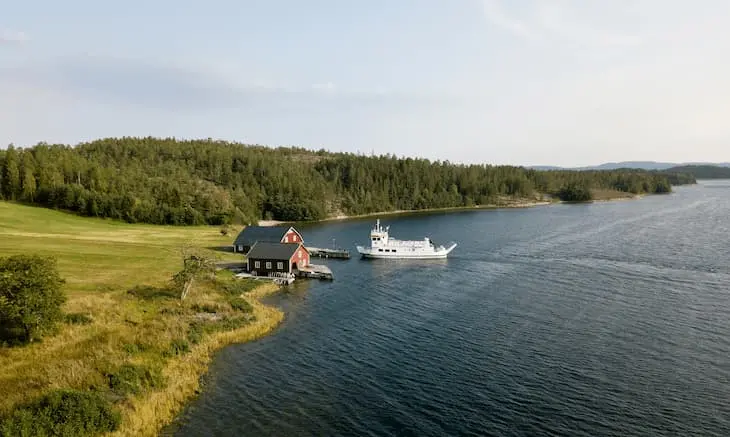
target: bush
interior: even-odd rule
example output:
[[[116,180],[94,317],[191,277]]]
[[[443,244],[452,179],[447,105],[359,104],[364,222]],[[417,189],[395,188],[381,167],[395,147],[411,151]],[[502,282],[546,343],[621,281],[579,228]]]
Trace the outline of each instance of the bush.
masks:
[[[179,297],[174,291],[168,288],[160,287],[155,287],[144,285],[138,285],[127,291],[129,294],[141,299],[145,300],[166,299],[175,299]]]
[[[69,313],[65,315],[65,321],[67,324],[78,325],[84,325],[91,324],[94,320],[89,316],[82,313]]]
[[[228,281],[224,282],[220,282],[220,289],[225,293],[231,295],[238,296],[245,293],[250,291],[256,288],[259,283],[255,280],[251,279],[235,279]]]
[[[584,185],[579,184],[575,183],[569,183],[564,186],[558,191],[557,195],[562,201],[573,202],[584,202],[591,201],[593,198],[592,194],[589,188]]]
[[[206,334],[210,334],[218,332],[231,331],[247,325],[256,319],[256,318],[249,314],[237,317],[228,317],[215,321],[206,322],[200,321],[193,322],[189,327],[187,335],[190,342],[194,344],[198,344]]]
[[[219,312],[220,308],[216,305],[212,304],[193,304],[191,307],[192,310],[196,312],[202,313],[206,313],[215,314],[215,313]]]
[[[190,345],[188,341],[184,339],[175,339],[171,342],[169,350],[166,354],[168,356],[174,356],[183,355],[190,352]]]
[[[120,413],[113,409],[110,402],[97,393],[69,390],[56,390],[31,403],[18,408],[0,422],[0,437],[36,437],[65,436],[63,437],[97,435],[102,433],[116,431],[121,421]]]
[[[229,303],[232,309],[236,311],[240,311],[245,313],[249,313],[253,311],[253,308],[249,302],[244,299],[240,297],[233,297],[229,299]]]
[[[187,335],[188,340],[193,344],[198,344],[202,340],[205,333],[204,328],[202,323],[198,322],[193,322],[189,327]]]
[[[119,367],[116,372],[108,374],[109,386],[117,395],[138,394],[147,389],[152,388],[160,388],[164,386],[164,380],[160,368],[153,368],[146,366],[126,363]]]
[[[66,298],[61,289],[64,282],[57,270],[55,258],[32,255],[17,255],[0,259],[0,340],[13,344],[19,344],[31,342],[50,332],[54,331],[57,322],[63,319],[63,313],[61,307]]]

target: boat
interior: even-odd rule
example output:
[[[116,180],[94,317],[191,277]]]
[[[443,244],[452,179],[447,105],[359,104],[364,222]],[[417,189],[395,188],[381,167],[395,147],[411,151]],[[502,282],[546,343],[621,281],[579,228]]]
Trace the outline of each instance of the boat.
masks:
[[[370,247],[360,245],[356,246],[358,252],[365,258],[420,259],[433,259],[446,258],[451,251],[457,246],[457,243],[451,242],[448,247],[434,243],[428,236],[421,240],[400,240],[390,237],[389,232],[389,226],[382,227],[378,218],[375,226],[370,233]]]

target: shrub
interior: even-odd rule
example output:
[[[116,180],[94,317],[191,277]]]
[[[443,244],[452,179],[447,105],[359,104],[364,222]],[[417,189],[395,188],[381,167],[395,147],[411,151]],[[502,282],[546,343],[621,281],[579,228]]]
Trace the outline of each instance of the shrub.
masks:
[[[559,190],[557,194],[560,200],[570,202],[586,202],[592,200],[593,198],[592,194],[589,188],[584,185],[576,183],[568,183]]]
[[[220,288],[224,293],[231,295],[238,296],[245,293],[250,291],[256,288],[259,283],[253,279],[233,279],[225,282],[221,281],[219,282]]]
[[[144,300],[167,299],[176,299],[178,296],[174,291],[168,288],[148,286],[149,285],[138,285],[127,291],[129,294],[136,297]]]
[[[126,363],[119,367],[116,372],[107,374],[109,381],[109,386],[117,395],[137,394],[149,388],[160,388],[164,386],[164,379],[159,368],[153,368],[146,366]]]
[[[187,336],[188,340],[193,344],[198,344],[202,339],[205,333],[204,331],[203,324],[199,322],[194,322],[189,326]]]
[[[98,435],[102,433],[115,431],[119,426],[121,419],[119,412],[113,409],[110,402],[97,393],[72,390],[56,390],[31,403],[21,406],[0,422],[0,436],[5,437],[39,437],[62,436],[66,437]]]
[[[136,342],[134,343],[126,343],[121,347],[127,354],[132,355],[145,352],[154,349],[152,345],[145,343]]]
[[[32,255],[17,255],[0,259],[0,340],[6,341],[11,344],[19,344],[31,342],[54,330],[57,322],[63,319],[63,313],[61,307],[66,298],[61,288],[64,282],[57,270],[55,258]]]
[[[244,299],[240,297],[233,297],[229,299],[229,303],[232,309],[236,311],[240,311],[245,313],[249,313],[253,311],[253,308],[249,302]]]
[[[174,356],[183,355],[190,352],[190,345],[187,340],[178,338],[173,340],[170,345],[169,351],[165,354],[169,356]]]
[[[218,306],[211,304],[195,304],[191,306],[192,310],[197,312],[204,313],[209,313],[214,314],[218,312],[219,312],[220,308]]]
[[[198,344],[203,338],[207,334],[234,330],[242,327],[252,322],[256,318],[248,314],[237,317],[228,317],[215,321],[206,322],[198,321],[191,323],[188,330],[187,336],[191,343]]]
[[[90,316],[82,313],[69,313],[65,315],[65,321],[67,324],[78,325],[85,325],[90,324],[94,321]]]

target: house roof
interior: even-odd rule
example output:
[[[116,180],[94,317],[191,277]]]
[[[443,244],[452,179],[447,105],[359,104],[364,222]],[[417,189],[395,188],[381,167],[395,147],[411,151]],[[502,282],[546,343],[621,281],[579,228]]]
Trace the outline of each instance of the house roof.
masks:
[[[271,242],[280,242],[291,227],[277,226],[247,226],[239,233],[234,242],[235,246],[243,245],[246,246],[251,246],[258,241]]]
[[[251,258],[260,259],[289,260],[293,256],[301,245],[300,244],[257,241],[250,250],[247,256],[250,260]]]

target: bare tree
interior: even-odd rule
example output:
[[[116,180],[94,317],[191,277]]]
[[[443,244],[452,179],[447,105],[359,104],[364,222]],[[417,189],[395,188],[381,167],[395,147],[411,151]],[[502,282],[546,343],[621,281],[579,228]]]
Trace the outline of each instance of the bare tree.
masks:
[[[213,259],[205,256],[193,248],[186,246],[182,248],[183,264],[183,269],[172,276],[172,281],[176,290],[180,292],[180,297],[183,301],[189,293],[196,279],[206,274],[214,275],[215,271],[215,263]]]

